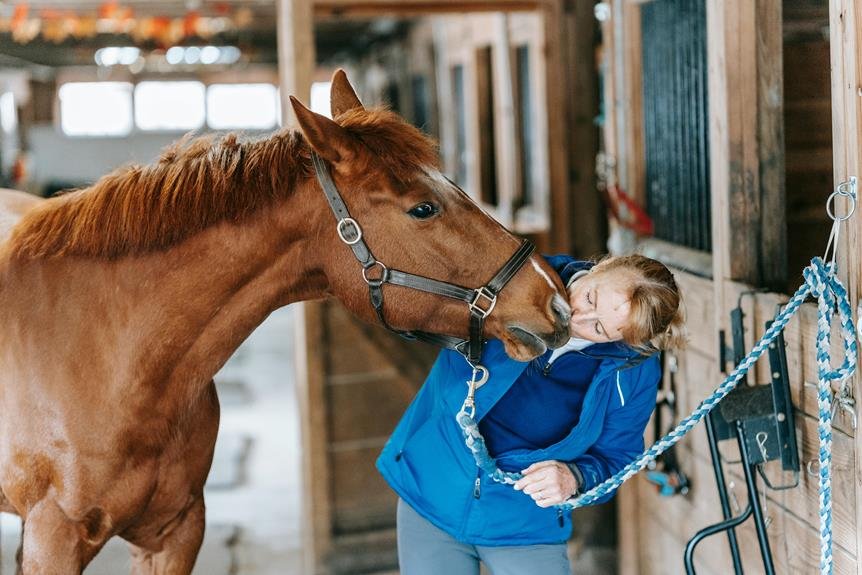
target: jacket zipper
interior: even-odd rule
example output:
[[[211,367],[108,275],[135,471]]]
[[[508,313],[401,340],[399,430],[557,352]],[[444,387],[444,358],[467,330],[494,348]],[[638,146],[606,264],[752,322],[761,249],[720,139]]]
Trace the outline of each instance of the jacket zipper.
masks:
[[[542,374],[547,377],[550,373],[552,366],[552,362],[548,362],[543,368],[542,370]]]
[[[471,501],[468,498],[468,503],[466,507],[459,531],[461,538],[465,538],[470,515],[472,511]],[[476,474],[476,478],[474,481],[472,490],[473,500],[478,500],[481,495],[481,469],[477,467]]]
[[[561,528],[564,527],[564,521],[563,510],[558,508],[557,510],[558,520],[559,525]]]

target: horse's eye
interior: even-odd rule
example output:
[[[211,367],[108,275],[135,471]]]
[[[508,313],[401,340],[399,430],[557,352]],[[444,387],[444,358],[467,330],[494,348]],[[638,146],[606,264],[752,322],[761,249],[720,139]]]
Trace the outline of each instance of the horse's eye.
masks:
[[[435,204],[428,202],[423,202],[415,206],[408,211],[408,214],[417,219],[427,219],[435,215],[439,212],[439,208]]]

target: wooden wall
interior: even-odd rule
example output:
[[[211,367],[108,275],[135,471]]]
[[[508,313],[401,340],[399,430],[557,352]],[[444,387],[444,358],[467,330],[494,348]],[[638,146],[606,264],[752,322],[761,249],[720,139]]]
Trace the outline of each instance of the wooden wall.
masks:
[[[824,202],[834,183],[856,174],[860,166],[860,17],[854,2],[832,1],[827,9],[819,1],[707,0],[708,28],[711,179],[714,249],[703,277],[680,271],[676,275],[685,295],[691,341],[687,351],[678,355],[680,368],[676,380],[680,417],[690,413],[723,379],[718,363],[718,329],[728,329],[728,314],[743,292],[761,288],[761,292],[744,298],[747,349],[764,332],[764,322],[774,316],[777,304],[789,299],[785,292],[801,284],[801,267],[825,248],[824,226],[828,230]],[[678,445],[680,464],[693,483],[687,496],[662,497],[641,475],[621,488],[619,502],[622,574],[682,573],[684,544],[700,529],[722,519],[705,431],[701,424]],[[806,303],[785,331],[802,471],[798,488],[783,491],[760,490],[770,522],[768,533],[777,573],[812,573],[819,569],[818,479],[805,471],[806,462],[817,468],[816,364],[815,359],[816,307]],[[859,575],[860,568],[859,442],[849,416],[841,413],[834,420],[833,473],[834,572]],[[640,2],[616,1],[614,15],[629,22],[606,23],[607,51],[636,56],[612,60],[615,93],[630,94],[638,88],[624,81],[637,75],[637,35],[619,33],[636,20]],[[852,221],[841,244],[840,276],[850,290],[852,306],[856,305],[860,275],[859,218]],[[636,123],[637,110],[612,104],[612,120],[628,128],[607,134],[629,171],[628,187],[637,191],[636,147],[618,137]],[[695,564],[699,573],[720,575],[733,572],[726,535],[716,535],[698,546]],[[763,572],[754,526],[750,520],[737,530],[746,572]],[[747,503],[740,465],[725,464],[726,478],[733,483],[739,512]],[[685,266],[691,254],[668,249],[667,262]],[[721,443],[724,460],[737,460],[735,442]],[[779,483],[793,478],[769,465],[766,474]],[[769,382],[766,361],[762,361],[753,382]],[[767,260],[786,256],[788,271],[783,272]],[[786,216],[789,234],[785,241],[779,225]],[[836,335],[832,350],[839,359],[841,344]],[[762,287],[781,285],[777,292],[763,291]],[[851,383],[858,397],[858,377]]]
[[[627,526],[630,533],[621,554],[630,554],[628,573],[674,573],[683,571],[683,553],[686,542],[699,530],[722,519],[705,429],[701,424],[680,443],[678,456],[683,470],[692,481],[692,490],[685,496],[661,497],[654,486],[640,476],[622,488],[620,496],[620,517],[636,517],[635,523]],[[784,492],[761,489],[767,515],[772,520],[768,532],[777,573],[810,573],[816,571],[819,562],[818,523],[818,479],[802,470],[799,487]],[[677,277],[685,295],[692,335],[689,348],[679,356],[680,369],[676,376],[679,414],[689,414],[723,379],[716,356],[713,287],[711,281],[678,271]],[[785,330],[789,371],[802,463],[813,462],[813,470],[817,469],[817,416],[816,387],[817,375],[813,349],[816,331],[816,307],[807,303]],[[854,434],[849,417],[842,413],[835,420],[833,455],[835,573],[856,573],[856,511]],[[746,315],[746,340],[749,346],[764,333],[763,323],[774,316],[776,304],[787,300],[784,295],[764,293],[742,299]],[[695,555],[698,573],[720,575],[733,572],[726,535],[717,535],[700,544]],[[762,572],[759,549],[752,521],[748,521],[737,531],[746,572]],[[740,465],[727,464],[725,468],[728,481],[734,481],[738,513],[747,505],[746,491]],[[792,475],[783,473],[774,463],[766,467],[768,476],[777,483],[792,481]],[[736,444],[730,441],[720,443],[723,458],[727,461],[738,460]],[[769,381],[767,363],[758,362],[758,383]],[[736,284],[731,287],[734,297],[747,290],[748,286]],[[833,348],[840,353],[840,342]]]

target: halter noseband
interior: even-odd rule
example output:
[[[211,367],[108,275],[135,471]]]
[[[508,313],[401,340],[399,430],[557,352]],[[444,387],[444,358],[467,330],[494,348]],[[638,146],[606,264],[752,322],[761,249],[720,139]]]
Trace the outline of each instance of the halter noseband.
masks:
[[[337,220],[337,233],[342,242],[349,246],[362,267],[362,276],[369,288],[370,300],[379,320],[384,327],[408,339],[417,339],[459,351],[475,367],[480,360],[484,342],[482,336],[485,318],[494,310],[498,294],[524,264],[534,251],[534,245],[525,239],[507,262],[487,284],[479,288],[473,289],[389,268],[374,257],[364,240],[361,227],[350,215],[324,160],[312,151],[311,156],[317,177],[326,198]],[[450,336],[416,331],[399,330],[389,325],[384,316],[382,286],[387,283],[459,300],[466,303],[470,312],[469,341]]]

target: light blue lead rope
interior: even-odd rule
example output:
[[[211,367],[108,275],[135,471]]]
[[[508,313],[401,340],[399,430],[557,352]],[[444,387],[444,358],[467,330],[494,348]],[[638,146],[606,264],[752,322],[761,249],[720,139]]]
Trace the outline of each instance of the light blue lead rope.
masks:
[[[821,575],[832,575],[831,458],[832,435],[831,431],[832,401],[831,380],[842,380],[841,394],[847,393],[843,387],[855,371],[857,354],[854,324],[846,290],[834,273],[835,263],[826,264],[817,256],[803,272],[805,283],[800,287],[751,351],[725,380],[689,416],[682,420],[673,430],[612,477],[583,494],[557,506],[565,511],[591,504],[619,488],[622,484],[679,441],[707,415],[737,384],[783,329],[810,293],[818,299],[818,333],[816,345],[819,380],[818,393],[820,447],[819,452],[820,527],[821,541]],[[455,418],[464,433],[466,445],[472,453],[477,464],[493,481],[513,485],[523,474],[500,470],[488,451],[471,409],[462,408]],[[832,369],[829,355],[831,318],[837,307],[844,347],[844,361],[840,367]]]

